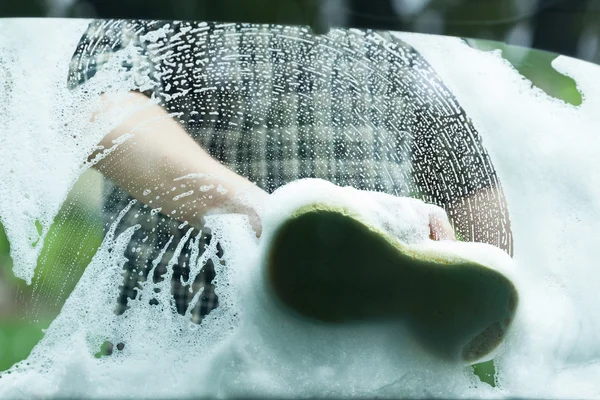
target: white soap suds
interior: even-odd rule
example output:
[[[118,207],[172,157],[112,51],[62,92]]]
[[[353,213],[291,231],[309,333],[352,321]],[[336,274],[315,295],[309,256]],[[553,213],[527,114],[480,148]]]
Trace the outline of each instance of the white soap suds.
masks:
[[[594,242],[600,217],[600,169],[597,155],[600,143],[597,130],[600,125],[600,85],[596,77],[600,71],[599,66],[562,56],[553,61],[554,68],[574,79],[583,95],[583,105],[575,107],[553,98],[534,87],[495,52],[487,53],[472,49],[456,38],[401,34],[401,38],[412,45],[425,56],[455,95],[480,132],[500,177],[507,199],[515,240],[514,255],[523,287],[521,295],[521,317],[503,355],[496,360],[498,382],[504,394],[520,397],[555,398],[600,398],[600,377],[600,316],[597,311],[600,306],[600,277],[597,266],[600,249]]]
[[[506,195],[514,234],[516,270],[489,246],[441,243],[428,245],[448,247],[493,264],[518,282],[521,306],[511,332],[496,359],[498,387],[482,384],[469,368],[442,363],[422,353],[402,327],[385,325],[334,328],[299,320],[277,307],[265,285],[260,266],[269,239],[280,222],[303,205],[324,201],[353,210],[383,230],[410,243],[427,242],[428,231],[416,201],[347,189],[344,193],[325,181],[301,181],[281,188],[270,199],[263,216],[263,237],[258,242],[246,218],[237,214],[206,217],[214,239],[203,250],[190,229],[170,256],[166,278],[162,282],[145,281],[126,313],[113,314],[125,259],[124,252],[138,225],[117,228],[130,206],[122,210],[77,286],[29,358],[0,376],[0,398],[92,397],[97,398],[233,397],[264,396],[291,397],[473,397],[600,398],[600,315],[600,281],[596,263],[600,250],[595,241],[600,211],[600,170],[597,164],[600,88],[597,66],[560,56],[553,66],[574,78],[585,98],[581,107],[571,107],[533,88],[497,54],[473,50],[457,39],[417,35],[400,35],[425,56],[459,100],[481,134],[496,167]],[[84,161],[104,133],[115,123],[114,119],[91,121],[75,118],[100,107],[97,95],[107,89],[100,73],[95,85],[71,92],[62,87],[73,49],[87,21],[0,21],[1,80],[11,83],[0,87],[1,93],[11,102],[3,102],[0,118],[5,129],[0,138],[0,217],[9,237],[16,275],[30,281],[44,237],[68,191],[86,165]],[[219,306],[198,325],[191,322],[189,308],[184,316],[175,312],[168,282],[174,263],[185,242],[190,242],[190,277],[196,276],[209,258],[215,266]],[[110,356],[95,358],[104,342],[125,345]],[[124,92],[135,86],[133,82],[122,82],[111,90]],[[38,73],[38,57],[48,57],[44,73]],[[146,301],[153,295],[155,306]],[[217,242],[224,248],[220,257]]]
[[[67,74],[74,50],[89,21],[81,20],[5,19],[0,22],[0,83],[0,96],[4,99],[0,104],[0,124],[3,130],[0,139],[0,221],[4,227],[11,246],[14,274],[30,283],[33,277],[37,259],[44,245],[44,239],[60,207],[77,178],[91,165],[85,160],[102,138],[120,121],[134,111],[135,107],[113,110],[91,122],[91,115],[102,108],[100,93],[126,95],[128,90],[135,87],[143,88],[146,83],[114,78],[123,76],[114,72],[119,69],[119,57],[115,57],[97,77],[93,86],[87,83],[71,90],[66,86]],[[125,50],[121,57],[127,56]]]
[[[473,396],[494,393],[463,366],[443,363],[421,351],[404,327],[389,323],[341,327],[334,327],[299,319],[281,308],[266,285],[262,268],[274,232],[297,209],[316,202],[342,208],[377,226],[379,219],[369,217],[382,199],[382,194],[338,187],[326,181],[310,179],[295,182],[279,189],[271,196],[265,208],[262,239],[258,241],[245,216],[232,214],[206,217],[214,238],[200,256],[199,241],[190,238],[189,233],[183,237],[169,260],[164,280],[156,283],[149,279],[143,283],[137,298],[128,302],[130,309],[120,316],[111,312],[118,293],[119,275],[126,260],[123,253],[137,226],[131,226],[115,237],[118,226],[131,205],[123,210],[111,227],[102,245],[60,314],[27,360],[1,377],[0,395],[113,397],[132,396],[146,397],[249,396],[321,397],[410,396]],[[199,326],[190,322],[190,308],[183,317],[178,315],[169,289],[173,266],[188,239],[192,242],[190,277],[195,276],[210,258],[216,267],[219,305]],[[419,228],[427,219],[413,217],[429,208],[424,203],[407,199],[384,198],[384,202],[395,201],[408,217],[402,224],[414,242],[428,241],[428,233]],[[108,357],[94,358],[104,341],[124,344],[124,349]],[[223,258],[218,257],[217,242],[223,247]],[[157,305],[148,305],[147,299],[157,298]],[[158,377],[170,376],[168,384]],[[166,254],[163,250],[154,265]],[[509,257],[498,249],[504,260]]]
[[[418,243],[424,248],[451,252],[458,256],[478,261],[503,272],[514,279],[516,274],[509,256],[501,250],[488,245],[471,243],[435,242],[429,240],[429,230],[425,229],[430,206],[418,200],[399,198],[374,192],[360,191],[349,187],[341,188],[326,181],[315,179],[304,179],[281,187],[272,194],[265,207],[263,234],[258,249],[258,263],[237,273],[245,277],[241,282],[239,295],[242,302],[240,325],[228,343],[216,352],[209,382],[215,393],[235,397],[243,396],[328,397],[338,398],[353,397],[457,397],[494,396],[492,388],[482,383],[463,366],[442,362],[423,352],[403,326],[386,323],[366,325],[333,326],[301,319],[281,307],[269,286],[263,269],[273,236],[281,224],[298,210],[316,203],[341,209],[376,228],[391,233],[399,232],[405,243]],[[390,231],[386,229],[385,221],[395,228]]]

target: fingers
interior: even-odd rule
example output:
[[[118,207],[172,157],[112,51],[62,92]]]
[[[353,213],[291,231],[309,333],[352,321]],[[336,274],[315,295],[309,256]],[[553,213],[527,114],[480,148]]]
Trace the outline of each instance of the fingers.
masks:
[[[449,240],[456,241],[456,236],[445,211],[441,208],[436,206],[431,206],[431,210],[429,214],[430,239],[435,240]]]
[[[265,204],[269,196],[267,192],[253,185],[252,190],[248,190],[244,193],[240,194],[238,201],[241,208],[241,213],[246,214],[250,224],[255,233],[257,238],[260,238],[262,231],[262,227],[261,214],[264,209]]]
[[[246,214],[247,214],[249,221],[249,222],[255,233],[257,238],[261,238],[260,237],[262,233],[262,223],[260,217],[256,211],[252,209]]]

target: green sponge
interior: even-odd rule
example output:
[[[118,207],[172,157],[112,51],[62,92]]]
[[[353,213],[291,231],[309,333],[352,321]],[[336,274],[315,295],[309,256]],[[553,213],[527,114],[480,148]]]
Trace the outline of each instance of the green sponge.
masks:
[[[422,250],[418,247],[405,244],[366,224],[359,217],[345,211],[327,206],[312,205],[299,210],[281,225],[273,237],[266,265],[269,282],[277,297],[294,312],[307,318],[333,324],[395,319],[405,321],[425,350],[445,360],[473,363],[490,354],[501,342],[514,317],[518,299],[517,290],[510,280],[500,273],[485,266],[463,258]]]

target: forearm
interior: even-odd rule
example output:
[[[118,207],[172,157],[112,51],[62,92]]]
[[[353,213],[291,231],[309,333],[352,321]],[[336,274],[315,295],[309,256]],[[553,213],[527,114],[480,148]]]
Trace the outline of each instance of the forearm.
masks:
[[[109,133],[100,144],[105,149],[116,148],[96,164],[96,168],[128,192],[135,198],[153,208],[160,208],[162,213],[197,227],[201,226],[203,216],[217,212],[236,212],[248,214],[248,210],[235,197],[244,194],[251,200],[260,202],[267,194],[244,178],[236,174],[214,159],[191,138],[178,123],[171,118],[160,106],[150,104],[133,114]],[[140,101],[149,101],[140,94],[135,94],[129,99],[110,105],[114,107],[130,107]],[[117,145],[114,140],[126,138],[124,142]],[[181,178],[195,173],[195,178]],[[199,190],[203,186],[206,191]]]

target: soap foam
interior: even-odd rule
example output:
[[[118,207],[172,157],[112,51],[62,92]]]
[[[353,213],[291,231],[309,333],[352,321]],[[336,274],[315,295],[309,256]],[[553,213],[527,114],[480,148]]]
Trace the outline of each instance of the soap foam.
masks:
[[[521,318],[516,324],[512,339],[507,341],[506,351],[496,360],[498,384],[513,396],[555,398],[598,398],[600,394],[598,367],[600,360],[600,318],[597,312],[600,301],[597,262],[600,249],[593,243],[599,218],[600,178],[597,154],[600,143],[596,128],[600,125],[600,87],[594,77],[599,73],[596,65],[561,56],[553,61],[554,68],[574,79],[583,95],[583,105],[576,107],[550,97],[534,87],[495,52],[486,53],[470,48],[458,39],[429,36],[401,34],[401,38],[419,50],[433,66],[466,110],[481,134],[500,177],[507,198],[515,240],[514,256],[523,287],[521,291]]]
[[[210,244],[201,257],[210,258],[215,265],[220,305],[198,325],[173,311],[173,300],[166,286],[156,295],[158,305],[149,305],[143,298],[157,286],[149,281],[142,289],[142,299],[130,300],[130,309],[120,316],[112,313],[125,260],[124,251],[137,226],[120,227],[120,218],[113,223],[103,243],[61,311],[27,359],[1,375],[0,392],[1,398],[58,397],[132,397],[149,398],[210,396],[455,397],[496,397],[600,398],[600,319],[596,311],[600,305],[595,221],[599,221],[600,175],[597,160],[600,95],[596,66],[560,56],[553,66],[576,79],[585,99],[580,107],[571,107],[536,90],[497,54],[473,50],[457,39],[417,35],[401,35],[426,57],[456,96],[481,133],[503,183],[514,231],[516,271],[502,262],[497,266],[512,276],[520,289],[520,309],[512,330],[496,359],[498,387],[494,388],[479,381],[469,368],[441,363],[422,353],[401,326],[381,325],[334,328],[293,318],[273,302],[260,273],[266,243],[280,222],[303,205],[318,201],[342,206],[411,243],[425,240],[426,228],[410,200],[401,201],[403,211],[382,213],[375,195],[348,189],[345,196],[324,181],[306,181],[286,186],[275,193],[264,213],[264,236],[259,243],[246,219],[239,215],[209,216],[206,223],[224,250],[222,259]],[[100,107],[97,94],[108,89],[108,78],[77,92],[68,92],[61,85],[74,46],[88,21],[2,21],[1,54],[13,55],[2,64],[2,80],[12,79],[12,89],[1,88],[3,96],[12,99],[0,115],[6,132],[0,136],[0,216],[8,234],[16,275],[30,281],[44,236],[69,189],[86,165],[85,158],[118,118],[93,122],[68,119],[79,100],[89,114]],[[468,245],[469,255],[503,260],[503,256],[486,247]],[[109,356],[94,357],[106,341],[125,346]],[[42,75],[37,67],[39,53],[51,57]],[[127,92],[135,82],[113,83],[113,92]],[[71,133],[91,132],[71,141]],[[193,242],[192,251],[200,254],[199,243]],[[29,113],[33,107],[37,111],[35,120]],[[35,221],[43,226],[39,234]]]
[[[82,173],[101,158],[87,162],[87,157],[106,134],[120,122],[144,105],[116,108],[91,121],[90,116],[103,108],[100,94],[113,95],[115,102],[128,95],[128,91],[135,88],[143,90],[152,84],[147,80],[136,81],[120,73],[120,64],[133,49],[129,47],[111,60],[97,76],[93,84],[88,83],[71,90],[65,84],[73,52],[89,21],[83,20],[50,20],[46,19],[22,20],[3,19],[0,23],[0,53],[2,57],[0,64],[0,95],[4,100],[0,111],[0,124],[3,130],[0,140],[0,218],[10,242],[15,275],[30,284],[34,275],[35,266],[50,227],[69,191]]]
[[[281,224],[298,209],[316,202],[342,208],[366,221],[381,197],[378,193],[362,192],[336,186],[326,181],[310,179],[295,182],[278,189],[269,199],[263,215],[263,237],[258,241],[245,216],[232,214],[206,217],[214,242],[223,246],[223,257],[219,258],[216,247],[208,244],[201,257],[211,259],[216,267],[219,307],[207,316],[199,326],[191,323],[189,312],[184,316],[177,315],[168,286],[173,265],[189,236],[183,237],[169,263],[165,281],[154,283],[150,280],[144,282],[137,298],[128,302],[130,308],[121,316],[111,312],[118,293],[119,274],[126,260],[123,253],[137,226],[127,227],[116,237],[117,228],[132,204],[123,210],[108,232],[102,245],[61,312],[27,360],[3,375],[0,395],[73,396],[101,397],[124,396],[156,397],[219,396],[354,396],[413,397],[449,395],[470,397],[493,392],[464,367],[440,362],[422,351],[402,325],[387,323],[335,327],[301,319],[281,308],[266,283],[263,267],[270,240]],[[102,343],[107,340],[113,343],[124,343],[124,348],[108,357],[94,358]],[[415,207],[429,208],[423,202],[397,198],[398,205],[406,204],[407,215],[420,213]],[[427,233],[405,224],[406,231],[422,233],[414,241],[429,241]],[[157,306],[146,303],[150,294],[158,299]],[[428,219],[424,216],[413,220],[419,225]],[[161,377],[169,376],[168,383]]]

